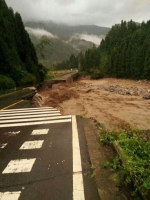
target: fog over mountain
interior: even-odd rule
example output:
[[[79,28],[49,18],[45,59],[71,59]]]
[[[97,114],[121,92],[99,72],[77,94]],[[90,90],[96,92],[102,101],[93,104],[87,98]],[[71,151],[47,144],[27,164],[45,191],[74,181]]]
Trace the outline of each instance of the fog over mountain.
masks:
[[[95,45],[99,45],[101,41],[101,40],[105,38],[105,35],[100,35],[100,36],[89,34],[83,33],[85,34],[83,34],[76,33],[72,35],[67,42],[70,43],[71,41],[75,39],[78,40],[83,40],[91,42],[95,44]],[[37,37],[37,38],[41,38],[43,36],[47,36],[49,38],[58,38],[58,36],[56,35],[54,35],[48,31],[44,30],[45,29],[35,28],[25,27],[25,28],[30,35],[33,35]]]
[[[104,37],[106,36],[102,35],[99,36],[91,34],[91,35],[84,33],[86,34],[75,34],[69,39],[72,40],[70,39],[75,38],[87,41],[94,43],[95,45],[99,45],[102,39],[106,38]]]
[[[78,25],[78,24],[82,25],[84,24],[89,25],[93,24],[103,26],[110,27],[116,23],[120,23],[121,20],[129,21],[131,19],[134,21],[139,22],[146,21],[150,19],[150,0],[112,0],[114,1],[106,0],[24,0],[26,1],[20,0],[6,0],[6,3],[16,11],[20,13],[24,21],[38,21],[40,20],[47,21],[51,20],[55,22],[68,24],[73,25]]]
[[[47,31],[43,29],[37,28],[36,29],[28,27],[25,27],[25,28],[29,34],[32,34],[36,36],[37,37],[41,38],[42,36],[46,36],[50,38],[58,38],[58,37]]]

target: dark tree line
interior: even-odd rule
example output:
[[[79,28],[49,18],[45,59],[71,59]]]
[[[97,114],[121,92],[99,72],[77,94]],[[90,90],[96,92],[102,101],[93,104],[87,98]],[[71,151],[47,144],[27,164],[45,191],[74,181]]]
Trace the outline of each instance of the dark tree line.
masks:
[[[138,24],[132,21],[128,21],[130,22],[123,21],[119,24],[114,25],[110,31],[106,36],[105,40],[102,40],[101,44],[97,48],[93,46],[93,49],[88,49],[85,54],[79,53],[79,55],[73,59],[70,58],[69,60],[59,64],[55,67],[60,67],[58,66],[69,68],[72,66],[79,69],[81,72],[85,72],[89,74],[94,78],[99,78],[105,76],[115,77],[120,78],[145,79],[150,79],[150,20],[146,23]]]
[[[78,68],[78,56],[76,56],[72,54],[68,60],[58,63],[54,64],[53,66],[53,70],[58,70],[69,69]]]
[[[4,82],[8,78],[10,78],[17,86],[29,84],[42,81],[45,75],[45,72],[43,66],[39,65],[34,46],[33,45],[30,39],[28,34],[25,29],[20,15],[19,13],[14,13],[12,9],[7,7],[7,6],[4,0],[0,0],[0,73],[1,79],[4,79]]]

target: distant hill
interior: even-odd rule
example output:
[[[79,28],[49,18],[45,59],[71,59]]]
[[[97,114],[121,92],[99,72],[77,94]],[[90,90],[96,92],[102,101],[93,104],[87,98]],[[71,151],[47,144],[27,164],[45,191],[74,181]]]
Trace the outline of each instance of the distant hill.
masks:
[[[70,37],[76,33],[82,34],[85,33],[91,35],[97,35],[95,36],[105,35],[109,32],[110,28],[106,27],[102,27],[94,25],[85,25],[71,26],[63,24],[57,24],[53,22],[50,21],[46,22],[40,21],[42,22],[27,22],[26,21],[25,26],[33,28],[37,28],[44,29],[50,32],[54,35],[56,35],[61,38],[66,38]]]
[[[66,40],[66,44],[67,43],[72,46],[73,46],[73,48],[77,50],[78,52],[82,51],[81,52],[85,53],[86,50],[93,47],[94,43],[89,41],[86,41],[86,40],[75,37],[73,37],[68,40]]]
[[[71,26],[66,25],[62,24],[58,24],[51,22],[27,22],[25,23],[26,29],[30,35],[31,39],[35,46],[42,38],[43,37],[47,36],[50,40],[51,45],[49,46],[45,46],[44,51],[44,60],[38,53],[38,58],[40,62],[46,66],[48,66],[52,64],[53,63],[60,62],[69,58],[71,54],[77,55],[81,50],[84,53],[87,49],[92,48],[93,48],[93,44],[99,45],[101,40],[102,39],[103,39],[110,29],[105,27],[101,27],[93,25]]]
[[[77,55],[78,53],[78,51],[69,44],[65,42],[59,38],[53,35],[48,32],[40,30],[41,29],[36,29],[26,28],[26,29],[30,35],[30,37],[35,46],[35,47],[44,39],[46,39],[50,41],[50,45],[45,45],[44,49],[43,47],[43,51],[44,59],[41,55],[37,50],[37,55],[40,63],[44,64],[43,65],[48,67],[49,66],[54,63],[61,62],[64,60],[68,59],[71,55],[72,54]]]
[[[47,62],[48,60],[50,64],[51,64],[55,62],[59,62],[67,59],[71,56],[71,54],[77,55],[78,53],[78,51],[72,47],[73,46],[67,44],[61,40],[57,38],[51,38],[50,41],[50,46],[47,45],[44,49],[44,58],[43,60],[41,56],[39,56],[40,62],[41,60],[43,64]]]

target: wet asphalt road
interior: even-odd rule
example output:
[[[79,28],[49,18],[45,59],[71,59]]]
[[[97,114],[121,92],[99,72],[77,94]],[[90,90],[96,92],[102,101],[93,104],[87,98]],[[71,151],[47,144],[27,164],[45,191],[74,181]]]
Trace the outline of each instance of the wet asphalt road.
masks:
[[[57,124],[51,125],[22,127],[13,129],[15,132],[21,131],[17,136],[10,136],[3,134],[5,133],[12,132],[12,128],[6,128],[0,131],[2,132],[0,140],[8,143],[8,146],[1,150],[0,154],[0,158],[1,162],[0,169],[1,174],[0,177],[0,192],[15,191],[20,191],[21,194],[19,199],[24,200],[34,200],[32,199],[41,200],[57,199],[72,200],[72,159],[70,126],[67,122],[66,124],[60,124],[58,129]],[[2,174],[2,172],[6,167],[11,160],[32,159],[32,158],[36,159],[32,169],[30,172],[22,172],[14,173]],[[35,140],[44,140],[43,147],[39,149],[23,150],[18,150],[25,141],[33,141]],[[43,135],[31,136],[32,131],[36,129],[49,129],[48,135]],[[63,134],[61,129],[67,129]],[[68,145],[65,144],[68,143]]]
[[[27,95],[33,93],[34,90],[26,89],[24,90],[16,91],[16,92],[0,96],[0,109],[2,109],[13,104],[22,100],[22,96],[23,97]],[[24,103],[22,101],[20,104],[10,107],[10,109],[14,108],[18,108],[33,107],[33,106],[29,100],[25,100]]]
[[[73,135],[73,129],[74,125],[72,116],[66,116],[62,119],[60,119],[61,115],[58,110],[47,108],[35,109],[29,101],[25,100],[8,110],[4,111],[0,111],[0,188],[0,200],[10,199],[11,200],[98,200],[99,196],[97,190],[94,179],[91,178],[92,173],[89,166],[91,165],[85,138],[84,129],[81,118],[75,117],[77,124],[77,132],[79,140],[77,143],[76,136]],[[78,171],[79,159],[81,159],[81,170]],[[17,110],[19,111],[13,109],[18,109],[26,108],[30,108],[32,109]],[[44,119],[49,116],[49,121]],[[17,95],[14,101],[18,100]],[[77,150],[79,144],[79,151]],[[14,124],[20,124],[17,126]]]

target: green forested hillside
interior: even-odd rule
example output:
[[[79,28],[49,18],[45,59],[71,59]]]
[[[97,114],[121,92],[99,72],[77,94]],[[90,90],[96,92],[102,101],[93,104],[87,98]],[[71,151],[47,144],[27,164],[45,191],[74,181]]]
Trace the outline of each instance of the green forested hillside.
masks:
[[[38,49],[36,50],[39,62],[43,64],[44,66],[48,67],[56,63],[66,60],[67,60],[73,53],[76,57],[80,51],[85,52],[87,49],[92,47],[94,43],[83,40],[77,39],[75,39],[75,38],[68,42],[64,42],[64,41],[58,38],[50,38],[46,36],[38,37],[33,34],[29,33],[30,35],[31,40],[36,48],[38,44],[40,44],[44,39],[48,40],[50,44],[48,45],[46,44],[43,46],[42,55],[41,54],[38,50]]]
[[[75,38],[72,37],[69,41],[66,42],[71,45],[72,47],[73,45],[73,48],[77,50],[79,54],[80,51],[84,53],[86,52],[86,50],[93,47],[94,43],[90,41],[87,41],[83,39],[77,38],[73,37]]]
[[[137,24],[136,23],[132,21],[128,22],[123,21],[122,20],[121,25],[114,25],[104,41],[103,40],[99,49],[100,53],[100,69],[105,68],[106,72],[108,75],[112,75],[117,77],[141,79],[150,79],[150,20],[146,23],[143,22],[141,25]]]
[[[51,38],[50,41],[50,45],[45,46],[44,51],[43,49],[44,58],[43,58],[39,55],[37,53],[40,62],[45,66],[49,66],[48,67],[54,63],[57,63],[67,59],[71,56],[72,53],[76,55],[78,54],[78,51],[73,48],[72,46],[67,44],[61,40],[56,38]]]
[[[101,41],[100,47],[87,50],[84,55],[80,54],[76,58],[74,63],[74,67],[78,67],[80,71],[84,71],[87,73],[91,74],[93,78],[97,78],[105,76],[108,76],[122,78],[145,79],[150,79],[150,20],[146,23],[138,24],[132,21],[129,22],[123,21],[119,24],[114,25],[107,35],[105,39]],[[67,67],[71,66],[71,62],[67,61],[65,66]],[[60,64],[56,67],[60,68]]]
[[[35,50],[33,44],[32,44],[28,34],[25,30],[24,27],[21,17],[19,13],[14,13],[12,9],[7,7],[7,6],[4,0],[0,0],[0,81],[0,89],[7,89],[15,85],[18,86],[23,85],[27,85],[31,83],[40,81],[42,80],[44,76],[44,72],[42,66],[37,64],[39,63],[38,62]]]
[[[41,56],[41,51],[40,53],[36,47],[36,50],[39,62],[43,64],[44,66],[48,67],[54,63],[57,63],[67,59],[73,54],[77,55],[78,53],[79,52],[70,45],[64,42],[58,38],[50,38],[46,36],[38,37],[36,35],[29,33],[30,35],[30,37],[35,47],[41,43],[41,42],[45,40],[49,41],[49,45],[45,44],[44,45],[42,50],[42,54]]]

